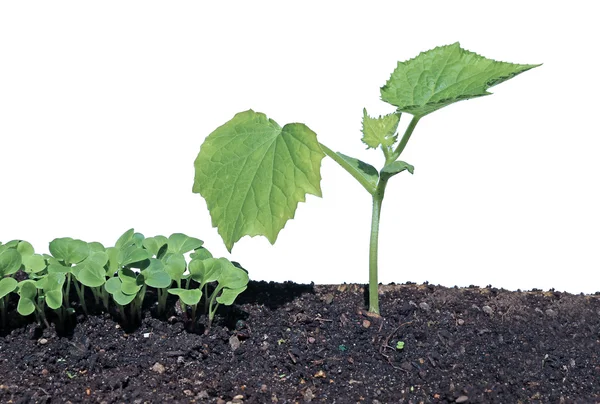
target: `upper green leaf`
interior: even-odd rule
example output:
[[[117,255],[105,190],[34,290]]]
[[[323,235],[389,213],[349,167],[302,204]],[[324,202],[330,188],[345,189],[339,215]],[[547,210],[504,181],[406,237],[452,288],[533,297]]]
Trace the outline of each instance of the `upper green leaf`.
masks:
[[[370,148],[378,148],[379,146],[390,147],[397,141],[397,135],[396,133],[400,118],[401,113],[394,113],[378,117],[380,118],[371,118],[367,113],[366,109],[363,109],[363,130],[362,128],[363,136],[362,141]]]
[[[420,54],[416,57],[404,62],[399,62],[387,83],[381,89],[382,100],[396,106],[399,111],[407,112],[420,117],[458,101],[488,95],[487,89],[539,65],[525,65],[500,62],[483,57],[460,47],[459,42],[451,45],[438,47]]]
[[[287,124],[283,128],[264,114],[249,110],[235,115],[233,119],[218,128],[206,138],[195,161],[195,176],[193,192],[201,194],[205,199],[212,218],[212,223],[218,230],[228,250],[243,236],[265,235],[272,244],[288,220],[294,217],[298,202],[304,202],[306,193],[321,196],[320,181],[320,167],[324,154],[319,145],[315,133],[302,123]]]

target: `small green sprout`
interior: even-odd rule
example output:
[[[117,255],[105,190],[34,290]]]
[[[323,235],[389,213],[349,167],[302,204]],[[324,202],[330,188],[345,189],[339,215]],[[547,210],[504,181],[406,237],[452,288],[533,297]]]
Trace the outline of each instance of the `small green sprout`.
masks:
[[[402,341],[398,341],[396,345],[396,349],[399,350],[403,350],[404,348],[404,344],[406,344]]]
[[[32,245],[25,241],[14,240],[4,244],[0,243],[0,314],[5,327],[7,299],[10,293],[15,292],[18,296],[17,312],[24,317],[35,313],[38,323],[44,322],[49,328],[45,313],[45,307],[55,311],[61,329],[70,314],[75,313],[68,295],[73,285],[79,299],[79,305],[86,315],[88,311],[85,300],[85,287],[90,289],[98,306],[101,300],[104,307],[109,312],[111,297],[124,323],[141,321],[142,308],[148,287],[156,289],[158,298],[158,315],[165,315],[168,294],[178,295],[182,307],[189,305],[192,309],[192,318],[195,319],[196,308],[205,290],[206,308],[210,326],[219,305],[231,305],[240,293],[247,289],[248,273],[225,258],[215,259],[203,246],[203,241],[180,233],[175,233],[168,237],[160,236],[146,238],[132,228],[121,235],[113,247],[106,248],[99,242],[90,243],[67,237],[54,239],[50,244],[50,254],[35,254]],[[21,270],[29,279],[19,282],[12,276]],[[188,267],[186,259],[188,252],[191,260]],[[125,313],[128,305],[130,315]],[[209,285],[213,288],[209,296]]]

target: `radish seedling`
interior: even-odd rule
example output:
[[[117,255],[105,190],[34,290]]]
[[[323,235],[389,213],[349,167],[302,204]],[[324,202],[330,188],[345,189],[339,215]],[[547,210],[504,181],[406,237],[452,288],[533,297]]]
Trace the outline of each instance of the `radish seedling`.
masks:
[[[414,172],[413,166],[399,159],[419,121],[427,115],[455,102],[490,95],[487,89],[539,65],[524,65],[494,61],[463,49],[457,43],[429,50],[408,61],[400,62],[385,85],[380,90],[382,100],[396,107],[395,112],[374,119],[363,110],[362,140],[368,148],[381,149],[386,161],[380,170],[357,159],[333,151],[318,141],[315,133],[304,124],[292,123],[282,127],[265,115],[251,110],[239,113],[214,131],[206,138],[195,161],[195,175],[193,192],[200,193],[205,200],[215,226],[229,251],[242,236],[264,235],[273,244],[288,220],[294,217],[297,204],[304,201],[306,194],[321,196],[320,179],[320,167],[322,158],[329,156],[357,180],[372,197],[372,218],[369,254],[369,312],[379,314],[377,258],[380,214],[387,184],[392,177],[404,171]],[[412,114],[412,119],[400,140],[396,132],[402,113]]]

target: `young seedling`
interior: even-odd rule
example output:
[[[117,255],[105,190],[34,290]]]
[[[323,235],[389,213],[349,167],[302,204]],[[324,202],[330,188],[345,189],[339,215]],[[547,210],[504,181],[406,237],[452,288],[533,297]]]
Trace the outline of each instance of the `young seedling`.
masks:
[[[238,295],[246,289],[249,279],[246,271],[237,267],[225,258],[204,258],[205,254],[196,253],[195,258],[190,261],[189,268],[190,276],[186,284],[186,288],[175,288],[169,289],[169,293],[179,296],[184,305],[189,305],[192,309],[192,329],[195,322],[197,306],[203,294],[202,290],[204,288],[206,299],[206,308],[208,315],[208,326],[210,327],[218,308],[219,304],[230,305],[234,302]],[[214,282],[218,282],[212,293],[208,296],[208,284]],[[190,284],[192,280],[196,282],[198,286],[194,289],[190,289]]]
[[[50,242],[49,249],[52,256],[48,258],[48,273],[64,273],[66,281],[64,284],[64,303],[65,307],[69,312],[73,312],[70,307],[70,291],[73,277],[72,266],[85,260],[90,255],[90,246],[84,241],[67,237],[54,239]],[[83,285],[81,285],[75,280],[74,285],[83,309],[87,314],[87,309],[85,305]],[[64,316],[60,316],[62,322]]]
[[[359,182],[372,198],[372,217],[369,254],[369,312],[379,315],[378,286],[378,240],[381,209],[387,185],[392,177],[404,171],[413,172],[415,167],[399,159],[419,121],[427,115],[455,102],[489,95],[488,89],[539,65],[523,65],[494,61],[463,49],[456,43],[422,53],[413,59],[399,63],[387,82],[380,90],[382,100],[394,106],[396,111],[374,119],[363,110],[362,140],[368,148],[381,149],[386,162],[380,170],[362,161],[333,151],[318,141],[315,133],[304,124],[292,123],[282,127],[264,114],[250,110],[236,114],[232,119],[212,132],[205,140],[195,161],[195,175],[193,192],[201,194],[206,201],[212,220],[229,251],[242,236],[264,235],[273,244],[288,220],[294,217],[297,204],[304,201],[306,194],[321,196],[320,179],[320,167],[322,158],[329,156]],[[396,132],[402,113],[411,114],[412,118],[400,140]]]
[[[11,276],[18,271],[22,263],[22,258],[20,253],[14,248],[4,248],[0,244],[0,315],[2,318],[2,327],[6,326],[6,320],[7,316],[6,309],[7,301],[6,297],[17,288],[18,282]]]

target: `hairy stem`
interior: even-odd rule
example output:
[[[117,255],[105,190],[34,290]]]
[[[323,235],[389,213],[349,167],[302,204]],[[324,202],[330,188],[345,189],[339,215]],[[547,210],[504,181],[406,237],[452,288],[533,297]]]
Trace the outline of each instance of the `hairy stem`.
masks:
[[[387,181],[380,180],[378,184],[376,192],[373,195],[372,220],[371,225],[370,244],[369,253],[369,312],[379,315],[378,283],[378,245],[379,227],[381,208],[385,192]]]

